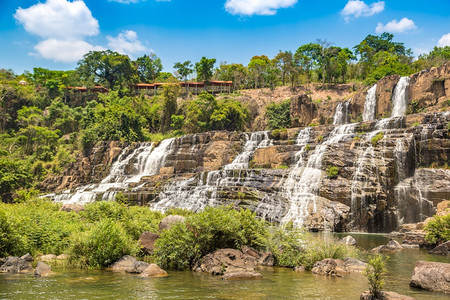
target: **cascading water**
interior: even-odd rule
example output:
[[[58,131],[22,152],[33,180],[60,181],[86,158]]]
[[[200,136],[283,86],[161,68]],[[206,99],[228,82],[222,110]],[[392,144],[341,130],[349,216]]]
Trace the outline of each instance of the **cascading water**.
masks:
[[[350,101],[345,101],[347,102],[340,102],[336,107],[334,116],[333,121],[333,125],[342,125],[348,123],[348,116]]]
[[[365,102],[363,116],[363,121],[368,121],[373,120],[375,119],[376,101],[376,92],[377,86],[376,84],[370,88],[367,92],[366,100]]]
[[[229,164],[224,166],[223,170],[217,171],[212,171],[207,173],[206,178],[204,172],[198,180],[195,177],[184,180],[178,181],[171,185],[164,191],[160,193],[158,202],[151,206],[155,209],[163,211],[171,207],[185,208],[194,211],[198,211],[203,209],[207,206],[213,206],[217,203],[218,191],[221,188],[238,184],[245,185],[245,177],[253,175],[248,173],[249,163],[256,149],[268,147],[272,145],[272,140],[269,139],[268,131],[252,132],[251,134],[246,136],[246,142],[241,153]]]
[[[410,79],[409,77],[401,77],[396,86],[394,90],[393,96],[392,99],[393,105],[393,109],[391,115],[391,117],[397,117],[404,116],[406,112],[407,102],[407,97],[406,90],[409,85]]]
[[[335,127],[324,142],[316,147],[309,157],[305,165],[303,162],[303,155],[306,151],[306,144],[310,138],[310,132],[305,129],[299,133],[298,141],[304,144],[296,143],[303,147],[298,153],[299,159],[295,167],[291,169],[287,179],[284,184],[283,191],[290,204],[289,210],[282,220],[283,223],[292,221],[296,226],[301,227],[308,215],[312,212],[316,212],[316,199],[320,186],[323,174],[322,168],[322,158],[329,147],[334,145],[353,135],[356,124],[346,124]]]
[[[150,143],[142,143],[129,155],[129,148],[124,149],[116,161],[112,166],[108,176],[103,179],[99,184],[90,184],[76,189],[74,194],[69,189],[58,195],[47,195],[53,197],[56,202],[71,203],[88,203],[94,201],[102,195],[102,200],[113,200],[118,191],[125,191],[132,184],[138,183],[143,176],[149,176],[157,174],[164,163],[166,156],[171,152],[174,139],[166,139],[160,143],[159,147],[155,147]],[[125,169],[129,169],[132,163],[131,171]]]

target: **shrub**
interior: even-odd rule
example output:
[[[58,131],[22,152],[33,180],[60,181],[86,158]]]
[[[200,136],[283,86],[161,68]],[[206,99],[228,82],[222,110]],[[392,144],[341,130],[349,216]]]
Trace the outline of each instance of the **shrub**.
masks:
[[[271,131],[271,135],[273,139],[279,139],[280,137],[280,130],[278,129],[273,130]]]
[[[288,224],[287,226],[281,227],[271,228],[268,240],[268,250],[272,252],[274,256],[275,260],[274,264],[278,266],[289,267],[294,267],[299,265],[301,261],[302,241],[303,233],[299,229],[292,226],[292,224]]]
[[[318,143],[324,142],[323,141],[324,137],[322,135],[317,138]]]
[[[90,267],[94,268],[101,267],[105,267],[109,265],[120,258],[125,255],[135,255],[138,251],[137,243],[132,240],[131,236],[127,234],[121,225],[110,219],[104,219],[95,224],[85,232],[77,233],[72,236],[69,250],[70,260],[71,263],[82,267]]]
[[[0,206],[0,257],[5,257],[5,256],[14,254],[18,246],[19,248],[20,239],[13,230],[7,219],[6,214],[2,211]]]
[[[331,179],[334,179],[338,177],[339,172],[339,168],[336,166],[328,166],[326,170],[327,177]]]
[[[370,286],[369,289],[370,293],[374,299],[379,299],[379,293],[382,289],[384,285],[384,280],[381,278],[386,271],[385,263],[381,255],[377,254],[369,259],[369,262],[365,270],[364,274],[368,280]]]
[[[354,247],[345,245],[337,242],[336,240],[331,242],[310,242],[308,246],[302,254],[300,260],[302,265],[308,270],[312,269],[313,265],[317,262],[327,258],[340,259],[344,259],[348,257],[354,257],[358,255],[357,251]]]
[[[378,134],[371,139],[371,143],[374,148],[377,144],[379,140],[383,139],[384,135],[384,133],[383,132],[379,132]]]
[[[289,127],[291,126],[290,109],[290,101],[289,99],[279,103],[270,103],[266,108],[266,117],[268,121],[269,129],[277,129]]]
[[[306,144],[305,147],[305,151],[310,151],[311,150],[311,146],[308,144]]]
[[[155,254],[157,262],[163,267],[174,269],[185,269],[194,265],[201,257],[218,249],[225,248],[240,248],[245,245],[258,249],[262,249],[266,243],[265,237],[267,233],[267,229],[265,221],[256,218],[255,214],[249,210],[245,209],[236,210],[230,207],[218,207],[220,208],[207,207],[204,211],[187,216],[186,223],[179,223],[168,230],[164,231],[156,242],[157,247]]]
[[[450,214],[443,216],[435,216],[434,219],[427,223],[424,229],[426,232],[425,240],[431,244],[439,244],[450,240]]]

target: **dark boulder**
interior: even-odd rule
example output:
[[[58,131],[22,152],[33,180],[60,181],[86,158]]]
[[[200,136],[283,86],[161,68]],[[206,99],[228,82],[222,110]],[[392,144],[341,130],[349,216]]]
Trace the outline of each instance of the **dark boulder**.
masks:
[[[237,271],[254,271],[256,266],[256,258],[249,255],[246,255],[240,251],[235,249],[220,249],[206,255],[198,262],[194,268],[195,271],[209,273],[215,275],[222,275],[226,272],[229,273]]]
[[[155,243],[156,241],[159,237],[159,235],[151,232],[147,232],[147,231],[142,233],[139,239],[139,244],[142,248],[145,253],[151,255],[154,253],[155,247]]]
[[[430,249],[429,253],[434,254],[444,255],[448,255],[450,251],[450,241],[448,241],[446,242],[441,244],[437,246],[431,250]]]
[[[34,274],[36,277],[46,277],[50,275],[54,274],[50,266],[49,266],[43,262],[39,261],[37,264]]]
[[[34,270],[33,269],[30,261],[17,257],[7,257],[5,263],[1,266],[0,267],[0,272],[7,273],[14,273],[31,272]]]

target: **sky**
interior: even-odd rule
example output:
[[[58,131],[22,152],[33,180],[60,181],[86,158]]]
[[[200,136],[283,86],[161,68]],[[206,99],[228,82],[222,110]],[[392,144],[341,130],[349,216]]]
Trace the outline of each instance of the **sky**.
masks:
[[[450,0],[390,0],[380,1],[374,0],[211,0],[207,1],[189,0],[0,0],[0,68],[11,69],[17,74],[40,67],[56,70],[70,70],[76,68],[77,62],[88,51],[110,49],[129,56],[134,59],[145,54],[155,53],[162,61],[165,71],[171,72],[174,63],[189,60],[196,62],[203,56],[217,59],[217,65],[222,62],[247,64],[252,56],[264,54],[272,58],[281,50],[295,51],[300,45],[325,39],[336,46],[351,48],[358,44],[369,34],[378,35],[385,31],[393,33],[395,41],[402,42],[417,55],[428,52],[435,46],[450,46]]]

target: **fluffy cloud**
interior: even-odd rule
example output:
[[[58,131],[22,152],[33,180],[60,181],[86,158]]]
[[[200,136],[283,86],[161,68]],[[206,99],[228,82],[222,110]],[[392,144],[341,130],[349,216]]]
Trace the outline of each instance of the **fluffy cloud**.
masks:
[[[446,33],[448,34],[444,34],[439,40],[437,44],[438,47],[441,47],[450,46],[450,33]]]
[[[234,15],[275,15],[278,9],[282,8],[286,8],[292,6],[297,3],[298,0],[227,0],[225,7],[228,12]]]
[[[122,32],[116,37],[107,36],[108,43],[108,47],[112,50],[124,54],[131,55],[144,52],[148,50],[139,40],[136,32],[130,30]]]
[[[383,11],[385,7],[385,1],[379,1],[370,5],[371,6],[367,5],[364,1],[356,0],[350,0],[341,12],[341,14],[348,23],[351,17],[358,18],[363,16],[366,17],[374,15],[379,13]]]
[[[34,48],[41,57],[59,62],[63,62],[68,63],[76,61],[82,58],[84,54],[90,51],[97,51],[106,50],[100,46],[95,46],[88,43],[82,40],[60,40],[51,38],[43,41],[37,44]]]
[[[393,20],[384,25],[382,23],[378,23],[376,30],[377,33],[387,32],[396,33],[402,33],[413,30],[417,29],[417,27],[412,19],[404,18],[399,21],[395,20]]]
[[[86,36],[93,36],[99,34],[99,26],[98,22],[92,15],[89,9],[83,1],[79,1],[69,2],[65,0],[48,0],[44,3],[39,3],[26,9],[18,8],[14,16],[18,22],[22,24],[27,32],[45,38],[59,38],[63,39],[70,38],[80,38]]]

